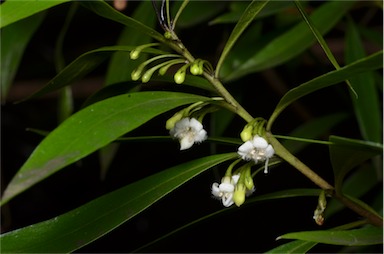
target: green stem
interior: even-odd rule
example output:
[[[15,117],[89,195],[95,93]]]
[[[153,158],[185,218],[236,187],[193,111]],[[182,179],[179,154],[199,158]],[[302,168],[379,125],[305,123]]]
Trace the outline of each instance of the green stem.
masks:
[[[225,88],[221,82],[216,78],[209,74],[204,72],[204,77],[213,85],[220,95],[224,98],[226,102],[233,106],[237,114],[241,117],[246,121],[249,122],[253,120],[254,119],[237,101]]]
[[[275,153],[290,164],[297,169],[308,178],[318,186],[327,192],[327,194],[337,199],[343,204],[358,214],[366,218],[372,224],[376,226],[382,227],[384,221],[380,217],[364,208],[350,199],[340,193],[336,192],[334,187],[318,175],[302,162],[288,151],[270,132],[266,132],[266,136],[269,143],[274,147]]]
[[[327,182],[318,175],[302,162],[288,151],[270,132],[266,132],[266,136],[268,140],[268,142],[272,145],[274,149],[276,154],[293,166],[317,185],[322,189],[325,190],[334,190],[334,187]]]

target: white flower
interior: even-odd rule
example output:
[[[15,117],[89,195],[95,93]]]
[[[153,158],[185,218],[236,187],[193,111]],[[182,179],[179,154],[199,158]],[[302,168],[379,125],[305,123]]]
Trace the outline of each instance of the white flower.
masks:
[[[269,159],[273,156],[275,151],[274,150],[272,146],[263,138],[257,135],[253,138],[253,139],[246,142],[240,146],[238,150],[238,154],[245,160],[254,160],[255,162],[256,163],[265,161],[265,168],[264,173],[268,173],[268,165]]]
[[[233,177],[228,176],[224,176],[220,184],[218,183],[213,183],[212,186],[211,190],[214,197],[221,199],[224,206],[227,207],[231,206],[234,202],[233,200],[233,196],[235,189],[235,187],[239,179],[240,175],[236,175],[231,176]]]
[[[174,127],[170,131],[170,135],[174,137],[175,138],[179,139],[180,145],[181,145],[180,150],[184,150],[189,148],[195,143],[199,143],[203,141],[207,138],[207,132],[203,129],[203,125],[197,120],[195,118],[191,118],[187,117],[182,119],[176,123]]]

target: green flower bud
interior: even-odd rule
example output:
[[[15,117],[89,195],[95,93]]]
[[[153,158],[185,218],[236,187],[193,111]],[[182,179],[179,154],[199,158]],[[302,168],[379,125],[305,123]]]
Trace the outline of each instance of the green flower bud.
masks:
[[[252,139],[253,135],[253,125],[251,124],[247,124],[244,128],[242,132],[241,131],[240,136],[243,142],[245,142]]]
[[[202,68],[199,63],[203,61],[200,60],[196,60],[195,63],[194,61],[190,67],[190,70],[191,74],[196,75],[201,75],[203,71]]]
[[[182,84],[185,80],[186,72],[181,72],[179,71],[174,75],[174,79],[175,83],[180,84]]]
[[[246,188],[246,186],[242,183],[238,182],[240,183],[237,183],[233,196],[233,200],[235,204],[239,207],[245,202]]]
[[[142,69],[136,69],[132,71],[131,76],[131,77],[133,81],[137,81],[141,76]]]
[[[151,70],[147,71],[143,74],[142,79],[142,83],[147,83],[150,79],[153,73],[153,71],[149,71]]]
[[[138,58],[140,54],[140,50],[134,49],[136,50],[132,50],[130,53],[130,57],[133,61],[134,60]]]
[[[251,167],[250,167],[245,170],[244,171],[244,183],[246,187],[248,190],[252,190],[254,188],[254,184],[253,179],[251,175]]]
[[[181,112],[178,112],[173,116],[167,120],[166,125],[166,129],[169,130],[173,129],[176,123],[181,120],[184,116],[183,111],[179,111]]]

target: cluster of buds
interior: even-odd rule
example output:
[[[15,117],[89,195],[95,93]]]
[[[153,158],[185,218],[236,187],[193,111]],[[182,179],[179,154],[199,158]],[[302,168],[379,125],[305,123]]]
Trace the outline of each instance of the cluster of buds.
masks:
[[[243,130],[240,135],[244,143],[238,148],[238,153],[243,160],[252,161],[256,164],[260,162],[265,162],[264,173],[268,173],[268,167],[269,159],[273,156],[275,152],[273,148],[267,141],[264,137],[264,128],[265,120],[260,118],[256,118],[245,126]]]
[[[253,179],[251,173],[251,165],[248,163],[238,169],[232,175],[232,170],[233,166],[239,162],[239,159],[229,166],[225,175],[222,179],[220,184],[216,182],[212,184],[211,191],[212,194],[215,198],[220,199],[225,207],[228,207],[234,204],[239,207],[245,202],[245,197],[251,195],[255,190]]]
[[[192,62],[188,61],[178,54],[170,54],[164,52],[164,53],[151,58],[145,61],[139,65],[136,69],[132,71],[131,76],[132,80],[135,81],[139,80],[141,78],[142,83],[147,83],[155,72],[158,71],[159,75],[165,75],[165,74],[171,66],[183,64],[176,72],[174,75],[174,81],[178,84],[182,84],[185,80],[188,67],[191,74],[196,75],[202,75],[205,69],[211,72],[213,69],[209,62],[201,59],[197,59]],[[133,61],[138,58],[143,50],[150,47],[159,45],[157,43],[152,43],[139,46],[130,52],[130,57]],[[153,65],[155,61],[163,61],[159,63],[154,65]],[[149,64],[154,66],[148,68]]]

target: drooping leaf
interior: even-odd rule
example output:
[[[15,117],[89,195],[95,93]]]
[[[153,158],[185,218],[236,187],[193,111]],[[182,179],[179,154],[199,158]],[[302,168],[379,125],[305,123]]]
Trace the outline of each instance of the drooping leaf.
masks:
[[[296,0],[295,1],[295,3],[302,16],[304,20],[307,24],[323,50],[329,60],[335,68],[336,69],[340,69],[340,66],[333,54],[331,50],[320,32],[317,28],[313,23],[311,19],[306,13],[300,1]],[[356,93],[355,91],[348,80],[346,80],[346,82],[351,90],[354,94],[356,97]],[[357,60],[359,59],[354,59]]]
[[[161,34],[137,20],[127,16],[120,12],[116,10],[104,1],[100,0],[93,1],[81,1],[81,5],[89,9],[99,16],[109,19],[140,31],[144,34],[149,36],[161,42],[165,42],[166,40],[162,34]],[[152,15],[155,15],[154,11]]]
[[[5,101],[8,92],[13,81],[15,75],[17,71],[25,49],[37,28],[38,28],[45,16],[45,13],[40,13],[2,28],[1,33],[1,100]],[[2,8],[2,13],[1,18],[4,13]]]
[[[58,74],[52,79],[41,89],[29,97],[30,98],[38,97],[47,93],[55,91],[72,83],[75,81],[80,79],[90,72],[98,66],[115,52],[128,52],[137,47],[135,46],[111,46],[109,47],[104,47],[90,51],[85,53],[80,56],[67,66]],[[161,54],[165,52],[158,50],[149,48],[143,50],[143,52],[157,54]]]
[[[122,95],[110,98],[91,105],[83,109],[70,117],[48,135],[37,147],[11,181],[5,190],[2,199],[2,203],[7,202],[15,196],[54,173],[66,166],[86,156],[113,141],[124,134],[140,126],[156,116],[179,106],[200,101],[206,101],[210,99],[200,96],[182,93],[166,92],[141,92]]]
[[[277,254],[284,253],[288,254],[293,253],[306,253],[318,243],[314,242],[311,242],[300,240],[295,240],[297,241],[292,241],[279,246],[264,253],[270,254],[275,253]]]
[[[315,242],[329,244],[337,245],[356,246],[367,245],[382,244],[383,240],[383,229],[371,226],[367,226],[359,229],[345,230],[331,230],[313,231],[309,231],[290,233],[282,235],[277,239],[296,239]]]
[[[228,3],[225,1],[189,1],[187,7],[183,11],[177,21],[176,29],[179,28],[186,28],[194,26],[206,21],[207,21],[221,12],[225,9]],[[172,13],[176,13],[176,12],[180,7],[183,1],[175,1],[172,7]],[[197,12],[200,15],[196,15]]]
[[[305,23],[306,22],[302,22],[275,39],[253,55],[245,62],[229,73],[228,76],[223,77],[226,82],[234,80],[253,72],[259,71],[279,65],[300,54],[313,44],[316,40],[312,33]],[[318,29],[321,34],[324,34],[337,24],[337,23],[351,7],[355,3],[352,1],[330,1],[317,8],[311,16],[311,19]]]
[[[269,0],[265,1],[252,1],[245,10],[243,14],[232,31],[231,34],[226,43],[217,64],[216,69],[216,74],[219,75],[221,66],[223,63],[226,57],[238,39],[244,31],[249,25],[255,17],[264,7],[269,1]]]
[[[297,137],[309,139],[314,139],[318,138],[322,135],[327,132],[333,127],[342,121],[346,119],[347,115],[346,113],[336,113],[314,119],[305,123],[301,125],[295,129],[290,133],[290,137]],[[308,143],[298,141],[294,140],[284,140],[281,142],[293,155],[304,149],[308,144]]]
[[[288,106],[295,101],[299,99],[304,96],[314,92],[318,90],[338,83],[350,78],[359,73],[378,69],[382,68],[383,64],[382,60],[383,54],[382,50],[369,56],[356,61],[337,70],[332,71],[317,77],[294,88],[288,91],[281,99],[277,105],[268,122],[267,128],[269,131],[273,123],[279,114]]]
[[[24,1],[10,0],[5,2],[0,5],[0,28],[5,27],[13,23],[43,11],[60,4],[70,1],[71,0],[65,0],[43,1]]]
[[[96,240],[135,216],[172,191],[187,181],[208,169],[218,164],[237,157],[236,153],[229,153],[209,156],[197,159],[168,169],[126,186],[118,190],[105,195],[67,213],[46,221],[9,232],[5,234],[1,235],[2,252],[7,253],[41,253],[72,252]]]
[[[360,166],[363,168],[358,168],[353,174],[349,176],[343,181],[342,192],[347,195],[359,198],[375,187],[379,180],[378,180],[374,170],[373,166],[369,164],[367,165],[364,164]],[[335,199],[331,199],[328,203],[325,212],[325,217],[329,217],[343,209],[344,207],[340,202]]]
[[[234,1],[230,3],[230,8],[229,12],[223,14],[213,20],[209,23],[210,25],[228,23],[236,23],[240,18],[242,14],[244,9],[246,8],[248,3],[244,1]],[[292,3],[289,1],[271,1],[265,6],[255,18],[256,19],[258,19],[273,15],[286,9],[292,6]]]
[[[289,198],[307,196],[318,196],[321,190],[315,189],[288,189],[290,190],[279,191],[247,199],[244,206],[253,204],[259,202],[268,200],[272,200],[285,198]],[[195,220],[180,227],[160,237],[133,251],[134,252],[140,252],[144,249],[166,238],[191,226],[218,215],[227,212],[232,211],[239,208],[233,206],[232,207],[223,209],[207,215]]]
[[[334,173],[335,181],[335,187],[337,192],[341,191],[343,180],[347,173],[358,165],[367,160],[377,155],[382,154],[383,150],[382,144],[366,141],[358,140],[335,136],[330,136],[330,141],[334,144],[330,146],[329,145],[330,157]]]
[[[367,140],[375,142],[381,142],[382,138],[382,113],[380,112],[379,91],[376,87],[374,77],[372,72],[366,72],[355,76],[350,79],[350,83],[357,94],[357,98],[354,94],[351,94],[351,100],[352,100],[355,113],[360,129],[362,136]],[[362,58],[366,56],[362,42],[359,36],[359,33],[352,20],[348,19],[348,23],[346,37],[346,45],[345,60],[347,64]]]
[[[134,60],[130,59],[128,52],[117,52],[113,54],[109,63],[105,81],[106,85],[127,81],[131,81],[131,72],[141,63],[146,60],[147,57],[143,54],[137,59]],[[129,27],[125,27],[121,33],[118,40],[117,45],[140,45],[145,44],[151,42],[152,38],[148,36],[144,36],[140,30]],[[147,15],[154,9],[149,1],[142,1],[135,11],[131,17],[141,22],[149,27],[153,27],[155,25],[156,15]]]

